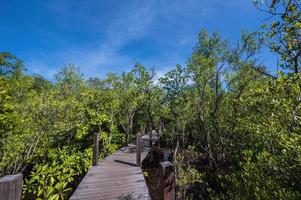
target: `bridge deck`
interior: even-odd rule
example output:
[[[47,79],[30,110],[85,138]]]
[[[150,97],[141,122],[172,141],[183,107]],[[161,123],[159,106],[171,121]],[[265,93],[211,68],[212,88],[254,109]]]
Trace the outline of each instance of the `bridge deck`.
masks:
[[[78,199],[87,200],[108,200],[112,199],[125,200],[137,200],[150,199],[149,191],[146,185],[142,171],[140,167],[136,167],[136,145],[131,143],[128,147],[124,147],[119,150],[98,163],[98,166],[94,166],[88,171],[86,175],[83,179],[80,184],[72,195],[70,199],[73,200],[80,200]],[[141,139],[141,160],[143,160],[150,149],[149,146],[149,135],[144,135]],[[156,139],[156,136],[153,134],[153,143]]]

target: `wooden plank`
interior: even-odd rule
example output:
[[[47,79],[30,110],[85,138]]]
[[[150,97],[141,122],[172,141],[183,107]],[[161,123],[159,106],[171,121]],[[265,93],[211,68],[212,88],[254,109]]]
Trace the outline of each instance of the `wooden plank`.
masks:
[[[91,199],[95,200],[126,199],[136,200],[151,199],[144,178],[141,168],[137,166],[137,153],[136,155],[137,148],[135,144],[130,144],[126,147],[123,147],[118,151],[107,157],[99,162],[97,166],[93,166],[87,173],[80,184],[70,198],[72,200],[87,200]],[[149,144],[150,144],[149,134],[141,137],[140,140],[141,159],[142,161],[150,150]],[[156,135],[153,135],[153,142],[155,142],[157,138]]]
[[[22,190],[22,185],[23,175],[21,174],[16,174],[14,175],[8,175],[1,178],[0,179],[0,199],[7,200],[21,200]]]

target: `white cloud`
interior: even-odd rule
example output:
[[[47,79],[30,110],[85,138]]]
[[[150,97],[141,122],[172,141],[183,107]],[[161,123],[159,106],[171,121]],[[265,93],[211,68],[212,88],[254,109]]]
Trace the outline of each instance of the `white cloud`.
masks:
[[[100,32],[104,33],[99,40],[95,40],[95,45],[87,47],[80,46],[66,47],[64,49],[52,52],[50,56],[45,56],[46,62],[33,60],[29,62],[30,70],[34,72],[36,71],[51,75],[55,69],[48,63],[61,63],[60,65],[71,62],[79,66],[86,76],[102,76],[109,71],[124,71],[134,64],[134,58],[123,54],[120,51],[124,46],[136,41],[144,38],[155,32],[157,26],[162,25],[162,21],[176,23],[180,20],[187,21],[189,27],[190,20],[200,20],[200,24],[204,24],[216,11],[218,7],[237,8],[241,9],[246,6],[246,1],[236,0],[223,1],[223,0],[210,1],[190,0],[171,0],[135,1],[122,2],[122,8],[117,8],[106,22],[105,24],[101,24],[105,20],[98,18],[103,15],[93,15],[89,17],[89,11],[86,3],[83,9],[77,5],[77,10],[73,10],[75,6],[70,6],[70,4],[57,2],[49,5],[49,9],[58,15],[62,16],[67,15],[67,18],[77,13],[84,16],[81,23],[86,24],[93,30],[97,29]],[[179,48],[189,48],[189,45],[193,45],[196,40],[197,36],[193,34],[189,35],[180,35],[175,43],[176,49],[171,49],[169,53],[163,53],[159,56],[146,59],[142,58],[135,58],[147,66],[155,66],[158,71],[158,75],[164,73],[177,64],[185,64],[187,57],[179,54]],[[176,32],[171,31],[169,36],[174,36]]]
[[[71,51],[64,52],[63,54],[65,58],[69,59],[70,62],[75,63],[80,66],[87,76],[100,75],[109,69],[116,68],[118,66],[123,68],[130,67],[129,65],[133,64],[133,59],[123,55],[119,53],[119,50],[125,45],[133,41],[143,37],[148,33],[148,30],[155,18],[154,12],[152,12],[153,8],[153,4],[149,2],[142,5],[134,4],[130,5],[109,22],[105,31],[107,36],[103,39],[104,43],[98,45],[97,49],[84,49],[78,48]],[[121,65],[127,65],[125,66],[120,66]]]

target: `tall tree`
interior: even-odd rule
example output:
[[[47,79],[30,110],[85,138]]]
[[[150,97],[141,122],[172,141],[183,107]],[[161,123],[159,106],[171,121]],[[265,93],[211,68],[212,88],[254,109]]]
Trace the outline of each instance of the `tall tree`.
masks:
[[[300,72],[301,62],[301,4],[299,0],[267,0],[260,2],[262,1],[253,1],[257,7],[270,15],[271,22],[269,25],[265,24],[261,27],[265,28],[264,37],[268,38],[266,42],[272,52],[274,52],[280,55],[281,67],[296,73]]]

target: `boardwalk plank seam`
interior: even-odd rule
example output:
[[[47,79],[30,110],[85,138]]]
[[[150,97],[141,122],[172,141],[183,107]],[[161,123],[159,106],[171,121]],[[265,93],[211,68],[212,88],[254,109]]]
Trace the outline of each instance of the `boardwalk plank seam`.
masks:
[[[135,200],[150,199],[149,191],[145,182],[144,177],[142,171],[140,167],[136,167],[136,144],[129,144],[128,147],[122,147],[121,149],[102,160],[98,162],[98,166],[94,166],[88,171],[86,175],[83,179],[70,198],[70,200],[87,200],[91,199],[98,200],[108,200],[112,199],[123,200]],[[150,149],[149,146],[149,135],[144,135],[141,139],[141,160],[143,160],[147,154]],[[156,142],[156,135],[153,135],[153,141]]]

